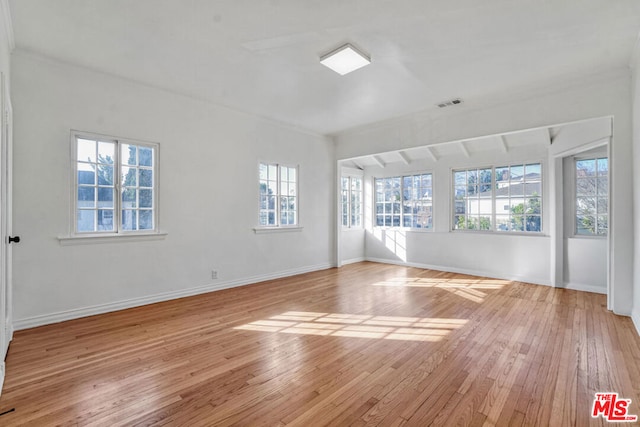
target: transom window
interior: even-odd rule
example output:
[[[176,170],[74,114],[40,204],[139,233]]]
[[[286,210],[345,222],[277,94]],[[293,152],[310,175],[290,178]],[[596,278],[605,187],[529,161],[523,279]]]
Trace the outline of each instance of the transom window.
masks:
[[[453,190],[454,198],[453,229],[460,230],[509,231],[514,232],[542,232],[542,176],[540,163],[529,163],[495,167],[477,168],[453,171]]]
[[[603,236],[607,234],[608,230],[608,157],[600,157],[599,158],[581,159],[575,159],[575,180],[576,184],[575,223],[577,235],[598,235]]]
[[[346,228],[357,228],[362,227],[362,223],[363,213],[362,209],[363,193],[363,182],[362,177],[356,176],[343,176],[341,179],[341,192],[342,214],[342,226]]]
[[[79,234],[84,233],[104,233],[149,232],[157,229],[157,178],[156,174],[158,145],[154,144],[126,142],[106,137],[97,137],[81,134],[74,134],[75,154],[75,210],[75,232]]]
[[[375,198],[376,226],[393,227],[404,227],[422,229],[433,229],[433,186],[431,173],[383,178],[375,178]]]
[[[259,221],[260,226],[293,226],[298,225],[298,205],[297,168],[274,164],[260,163],[259,168],[259,176],[260,198]]]

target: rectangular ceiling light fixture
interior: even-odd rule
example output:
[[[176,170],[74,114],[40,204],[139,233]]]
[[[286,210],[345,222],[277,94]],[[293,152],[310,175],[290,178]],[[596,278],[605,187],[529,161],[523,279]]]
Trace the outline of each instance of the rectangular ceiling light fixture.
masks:
[[[341,75],[344,75],[367,65],[371,62],[370,57],[360,51],[350,44],[345,44],[337,49],[321,57],[319,62]]]

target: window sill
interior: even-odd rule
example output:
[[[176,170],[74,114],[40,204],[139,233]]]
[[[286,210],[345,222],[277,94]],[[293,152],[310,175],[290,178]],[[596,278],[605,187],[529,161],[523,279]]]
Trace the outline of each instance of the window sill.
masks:
[[[133,234],[127,234],[91,235],[63,236],[57,238],[61,246],[66,246],[96,244],[122,242],[133,242],[159,240],[165,239],[168,234],[167,232],[155,232],[157,233]]]
[[[299,232],[303,230],[303,226],[293,226],[279,227],[273,226],[275,227],[254,227],[253,229],[256,234],[273,233],[294,232]]]
[[[378,226],[374,226],[373,228],[374,230],[393,231],[413,232],[422,233],[433,233],[435,229],[431,228],[416,228],[406,227]]]
[[[450,231],[451,233],[470,234],[490,235],[503,236],[520,236],[543,237],[548,237],[548,235],[543,232],[519,232],[503,231],[481,230],[473,230],[455,229]]]

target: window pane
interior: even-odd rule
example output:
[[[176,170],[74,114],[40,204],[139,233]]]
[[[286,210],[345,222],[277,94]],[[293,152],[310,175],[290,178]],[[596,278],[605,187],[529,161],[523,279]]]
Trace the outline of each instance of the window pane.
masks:
[[[513,231],[524,231],[524,216],[522,215],[512,215],[511,218],[511,224],[510,229]]]
[[[479,229],[482,230],[491,230],[492,227],[491,222],[491,217],[485,216],[480,216],[479,219]]]
[[[280,179],[283,183],[284,182],[288,181],[288,170],[290,170],[286,167],[281,167],[280,170]]]
[[[595,221],[595,217],[590,215],[578,215],[576,223],[576,233],[580,235],[591,235],[595,233],[596,224]]]
[[[599,177],[597,181],[597,189],[598,195],[603,196],[607,196],[608,194],[608,178],[606,177]]]
[[[541,217],[537,215],[533,216],[527,215],[526,218],[526,224],[525,222],[526,231],[537,232],[541,231]]]
[[[580,160],[576,161],[576,169],[577,177],[595,176],[596,163],[594,159],[588,160]]]
[[[77,139],[77,160],[80,161],[96,163],[96,141],[83,139]]]
[[[98,190],[98,207],[103,208],[114,208],[114,203],[113,195],[114,189],[110,188],[99,187]]]
[[[600,214],[607,214],[608,212],[608,199],[606,198],[598,198],[597,201],[597,213]]]
[[[153,211],[151,210],[140,210],[139,213],[139,229],[142,230],[148,230],[153,229]]]
[[[144,208],[152,208],[153,206],[153,190],[149,189],[140,189],[139,192],[139,207]]]
[[[576,200],[576,213],[579,215],[592,214],[596,214],[596,197],[578,197]]]
[[[122,207],[126,209],[127,208],[133,208],[137,207],[136,203],[137,195],[137,190],[134,188],[126,188],[122,193]]]
[[[496,198],[495,201],[495,211],[496,215],[508,215],[511,211],[509,198]]]
[[[126,186],[136,186],[137,184],[137,168],[123,167],[122,170],[122,184]]]
[[[533,214],[540,215],[541,213],[541,198],[532,197],[526,200],[526,213],[529,214]]]
[[[596,195],[596,178],[588,177],[584,178],[576,178],[576,195]]]
[[[95,220],[96,210],[77,210],[77,232],[85,232],[96,231],[95,224]]]
[[[499,231],[509,231],[510,221],[509,216],[507,215],[496,215],[496,230]]]
[[[113,166],[109,165],[100,164],[97,166],[98,182],[99,185],[113,185],[113,178],[114,170]]]
[[[290,183],[291,182],[297,182],[297,169],[294,167],[290,168],[289,167],[289,172],[288,174]]]
[[[122,144],[121,147],[121,155],[120,153],[121,158],[120,163],[127,165],[137,165],[137,147],[134,145],[126,144]]]
[[[95,166],[91,164],[83,163],[77,163],[78,173],[78,184],[94,185],[96,181],[95,174]]]
[[[508,181],[509,179],[509,168],[507,167],[499,167],[495,169],[495,179],[497,183],[500,182]],[[500,188],[500,185],[497,185],[497,188]]]
[[[98,210],[98,231],[114,231],[113,214],[113,210]]]
[[[597,160],[598,175],[603,176],[607,175],[608,173],[608,158],[601,158]]]
[[[153,149],[148,147],[138,147],[139,165],[142,166],[152,166],[153,164]]]
[[[260,163],[259,166],[259,177],[261,181],[265,181],[268,179],[268,175],[267,173],[268,169],[266,164]]]
[[[457,171],[459,172],[454,172],[454,182],[456,186],[466,185],[467,181],[466,180],[466,172],[464,171]]]
[[[98,144],[98,163],[109,164],[114,164],[114,152],[115,144],[111,142],[107,142],[99,141]]]
[[[137,210],[122,210],[122,228],[129,231],[133,230],[137,230]]]
[[[540,180],[541,178],[541,166],[540,162],[535,164],[527,164],[525,167],[525,178],[527,181],[531,181]]]
[[[598,235],[606,235],[608,230],[608,216],[606,215],[599,215],[597,218],[597,227]]]
[[[95,207],[95,187],[78,187],[78,196],[77,207],[82,208],[91,208]]]
[[[524,173],[524,166],[518,165],[514,166],[510,166],[510,177],[511,181],[519,181],[523,179]]]
[[[272,164],[269,164],[268,167],[268,179],[271,180],[276,180],[278,179],[277,172],[277,166]]]
[[[142,187],[153,187],[153,174],[152,170],[148,169],[140,169],[139,172],[139,186]]]

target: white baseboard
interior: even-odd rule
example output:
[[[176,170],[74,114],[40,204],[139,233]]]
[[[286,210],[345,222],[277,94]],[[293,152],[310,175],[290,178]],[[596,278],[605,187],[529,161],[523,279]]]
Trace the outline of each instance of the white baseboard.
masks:
[[[640,307],[637,307],[632,313],[631,317],[634,324],[637,332],[640,337]]]
[[[550,286],[550,280],[546,279],[513,275],[502,275],[491,272],[479,270],[465,269],[453,267],[425,264],[421,263],[405,262],[398,260],[366,257],[367,261],[412,267],[428,269],[447,272],[463,274],[484,277],[489,277],[502,280],[515,281]]]
[[[364,257],[357,257],[359,258],[354,258],[342,261],[342,265],[345,265],[355,263],[362,262],[366,260]]]
[[[105,313],[186,297],[201,294],[232,288],[305,273],[327,269],[334,266],[329,263],[320,264],[261,275],[228,281],[220,281],[202,286],[152,295],[104,304],[41,315],[15,320],[13,324],[13,330],[21,330],[65,321]]]
[[[567,289],[588,292],[602,294],[607,294],[607,289],[603,287],[582,284],[576,283],[569,283],[565,282],[561,288]]]

